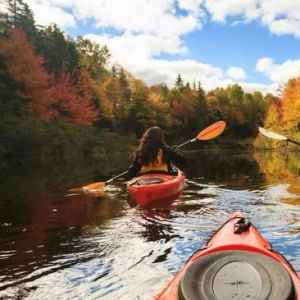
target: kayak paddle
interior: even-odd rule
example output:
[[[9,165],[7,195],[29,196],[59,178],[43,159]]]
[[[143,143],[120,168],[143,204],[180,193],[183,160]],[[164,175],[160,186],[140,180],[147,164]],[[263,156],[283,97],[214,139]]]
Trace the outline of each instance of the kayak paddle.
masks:
[[[182,144],[177,146],[178,148],[183,146],[189,143],[195,142],[197,140],[209,140],[214,138],[218,136],[223,132],[226,127],[226,122],[224,121],[217,121],[217,122],[211,125],[204,129],[193,139],[189,140],[186,142]],[[118,175],[114,176],[110,179],[104,182],[98,182],[94,183],[84,186],[81,188],[77,188],[69,190],[69,191],[74,192],[89,192],[91,193],[99,191],[99,190],[104,188],[105,185],[120,177],[125,175],[128,172],[126,171]]]
[[[265,136],[270,138],[279,140],[288,141],[298,145],[300,145],[300,143],[291,139],[287,137],[270,131],[264,128],[260,127],[259,128],[259,132]]]
[[[225,130],[226,126],[226,122],[224,121],[218,121],[204,129],[193,139],[189,140],[182,144],[177,147],[181,147],[189,143],[195,142],[197,140],[209,140],[214,138],[218,136]]]
[[[80,188],[76,188],[70,189],[67,191],[74,192],[89,192],[91,193],[96,192],[103,188],[106,184],[108,184],[116,179],[121,177],[125,175],[128,172],[126,171],[118,175],[114,176],[108,180],[104,182],[98,182],[87,185]]]

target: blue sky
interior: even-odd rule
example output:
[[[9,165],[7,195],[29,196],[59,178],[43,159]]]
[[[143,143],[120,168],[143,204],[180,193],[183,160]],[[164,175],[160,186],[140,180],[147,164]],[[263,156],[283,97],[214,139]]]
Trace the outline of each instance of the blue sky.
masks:
[[[278,86],[286,83],[288,79],[299,76],[300,72],[300,0],[277,0],[126,0],[26,0],[33,11],[37,24],[46,25],[52,22],[57,24],[63,31],[72,36],[84,36],[102,45],[107,45],[112,55],[111,64],[119,64],[137,78],[141,79],[147,84],[164,83],[172,88],[179,73],[182,79],[191,83],[200,81],[203,88],[207,91],[232,84],[239,84],[247,92],[260,91],[264,94],[268,92],[275,94]]]

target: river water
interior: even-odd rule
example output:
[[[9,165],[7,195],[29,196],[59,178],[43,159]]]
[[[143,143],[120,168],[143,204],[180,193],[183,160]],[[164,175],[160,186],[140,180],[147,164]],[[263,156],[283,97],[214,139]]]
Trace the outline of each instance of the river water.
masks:
[[[285,255],[299,274],[300,272],[300,210],[300,181],[297,154],[282,155],[271,152],[240,153],[232,151],[187,152],[189,163],[181,168],[187,176],[184,192],[175,198],[144,208],[136,206],[128,200],[124,180],[116,180],[105,187],[105,192],[101,195],[90,195],[78,192],[69,192],[70,187],[79,186],[96,181],[104,181],[110,178],[108,165],[114,165],[112,158],[105,159],[106,163],[100,166],[90,165],[75,165],[61,166],[54,164],[46,167],[27,165],[17,162],[14,166],[3,164],[1,169],[0,212],[0,299],[125,299],[152,299],[183,265],[191,254],[205,243],[215,230],[225,222],[234,211],[242,211],[272,244],[275,249]],[[124,161],[111,171],[114,174],[122,173],[130,161]]]

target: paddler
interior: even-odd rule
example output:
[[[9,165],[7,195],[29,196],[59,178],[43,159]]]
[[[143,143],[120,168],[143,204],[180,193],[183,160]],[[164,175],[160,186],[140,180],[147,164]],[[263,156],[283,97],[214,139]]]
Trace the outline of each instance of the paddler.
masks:
[[[150,173],[165,172],[176,175],[178,172],[177,168],[172,164],[174,163],[183,164],[187,161],[185,156],[179,150],[178,146],[169,147],[164,139],[164,135],[161,129],[157,126],[153,126],[146,130],[140,140],[137,152],[129,168],[126,176],[128,180],[141,174]]]

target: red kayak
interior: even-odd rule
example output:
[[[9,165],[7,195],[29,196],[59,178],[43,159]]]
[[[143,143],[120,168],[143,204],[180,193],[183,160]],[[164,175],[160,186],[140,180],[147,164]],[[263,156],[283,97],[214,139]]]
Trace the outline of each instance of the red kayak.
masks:
[[[159,199],[165,199],[172,196],[180,193],[184,187],[184,183],[185,177],[184,173],[178,170],[178,175],[173,175],[166,173],[151,173],[142,175],[134,178],[127,183],[127,189],[129,196],[130,200],[134,200],[137,204],[142,206]]]
[[[279,253],[274,250],[271,245],[259,232],[253,224],[239,212],[236,212],[210,239],[205,246],[194,253],[185,265],[179,272],[165,287],[155,298],[155,300],[194,300],[198,299],[205,300],[247,299],[272,300],[300,300],[300,279],[290,263]]]

